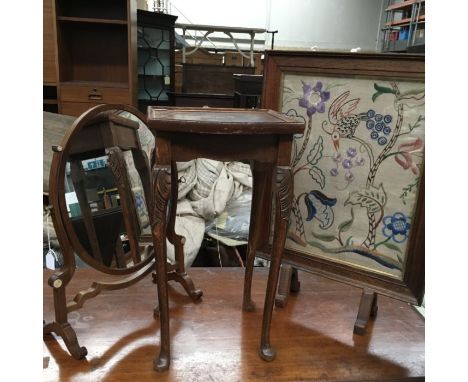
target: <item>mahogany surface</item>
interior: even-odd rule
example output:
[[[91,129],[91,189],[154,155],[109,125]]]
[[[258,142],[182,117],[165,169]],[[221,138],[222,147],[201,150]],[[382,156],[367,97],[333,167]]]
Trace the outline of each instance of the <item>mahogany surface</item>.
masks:
[[[348,381],[424,381],[425,367],[425,321],[407,303],[379,295],[379,315],[369,323],[367,332],[362,336],[353,335],[356,312],[361,296],[361,289],[300,271],[301,293],[290,296],[287,306],[274,312],[275,318],[272,322],[272,336],[279,354],[274,363],[266,363],[258,357],[257,349],[260,336],[262,309],[247,313],[241,310],[243,281],[243,268],[190,268],[190,273],[196,283],[204,292],[203,302],[194,305],[180,284],[171,284],[169,291],[170,321],[172,332],[172,364],[167,372],[156,375],[152,368],[153,358],[161,343],[154,341],[160,330],[159,319],[154,319],[152,315],[156,293],[151,278],[146,277],[136,284],[124,289],[113,291],[102,291],[98,297],[87,302],[80,310],[69,314],[69,319],[82,343],[91,351],[85,359],[78,361],[70,357],[61,339],[45,336],[44,356],[47,361],[43,373],[43,381],[201,381],[280,381],[303,380]],[[255,268],[252,286],[252,297],[259,305],[263,301],[268,272],[267,268]],[[90,269],[78,269],[66,292],[72,295],[88,286],[97,273]],[[52,289],[46,283],[52,272],[44,269],[44,319],[49,322],[54,316]]]
[[[203,134],[230,135],[258,135],[285,134],[290,135],[304,132],[304,122],[271,110],[263,109],[216,108],[184,107],[148,107],[148,123],[150,128],[154,131],[177,132]]]

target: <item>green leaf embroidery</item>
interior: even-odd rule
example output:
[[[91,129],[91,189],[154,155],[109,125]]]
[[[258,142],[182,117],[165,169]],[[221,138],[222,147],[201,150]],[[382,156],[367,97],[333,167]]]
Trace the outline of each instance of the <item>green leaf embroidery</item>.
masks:
[[[323,155],[322,153],[323,149],[323,140],[322,136],[319,136],[319,137],[314,145],[311,149],[307,157],[307,161],[312,165],[316,165]]]
[[[375,101],[379,96],[383,94],[384,93],[379,92],[375,92],[377,93],[374,93],[372,97],[372,101],[375,102]]]
[[[411,194],[415,194],[419,183],[419,177],[414,178],[414,182],[408,185],[402,189],[402,194],[400,195],[400,199],[401,199],[404,205],[406,205],[406,200],[409,196]]]
[[[385,87],[381,86],[376,83],[374,83],[374,88],[377,92],[382,93],[388,93],[395,94],[395,90],[391,89],[393,88]]]
[[[374,89],[377,91],[373,94],[372,99],[372,101],[375,102],[377,98],[381,95],[385,93],[395,94],[395,90],[391,88],[378,85],[377,83],[374,83]]]
[[[318,234],[312,231],[312,235],[316,238],[322,241],[330,242],[336,240],[335,236],[331,235],[326,235]]]
[[[397,258],[401,265],[402,263],[403,265],[403,259],[401,255],[397,253]]]
[[[350,204],[353,205],[358,205],[367,209],[369,213],[377,213],[382,210],[385,205],[387,201],[387,196],[383,188],[382,184],[378,187],[371,186],[367,189],[357,191],[350,193],[349,198],[345,201],[344,205]]]
[[[392,243],[391,243],[386,242],[382,244],[384,245],[388,248],[392,250],[396,251],[402,254],[402,252],[400,248],[394,244]]]
[[[414,131],[413,130],[421,125],[421,121],[423,121],[426,119],[421,115],[419,115],[417,120],[413,125],[409,124],[408,123],[409,131],[410,132]]]
[[[354,213],[352,208],[351,210],[351,219],[340,224],[338,227],[339,232],[345,232],[349,230],[354,220]]]
[[[325,187],[325,177],[321,169],[315,166],[311,166],[313,167],[309,168],[309,174],[315,182],[317,182],[322,189]]]
[[[329,91],[335,87],[343,86],[347,84],[345,83],[337,83],[335,84],[329,84],[325,89],[325,91]]]
[[[351,240],[352,238],[352,236],[350,236],[346,241],[346,246],[349,246],[353,244]]]

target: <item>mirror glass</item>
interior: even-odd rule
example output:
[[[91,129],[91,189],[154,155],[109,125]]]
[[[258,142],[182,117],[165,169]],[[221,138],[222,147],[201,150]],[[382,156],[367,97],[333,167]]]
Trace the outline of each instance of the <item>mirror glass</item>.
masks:
[[[65,223],[72,232],[70,239],[74,250],[83,260],[94,267],[130,269],[143,262],[149,254],[148,247],[151,243],[151,235],[147,201],[150,188],[149,167],[149,156],[154,146],[154,138],[144,123],[134,115],[122,110],[113,110],[100,113],[85,124],[79,124],[68,142],[64,182],[64,188],[66,211],[61,211]]]

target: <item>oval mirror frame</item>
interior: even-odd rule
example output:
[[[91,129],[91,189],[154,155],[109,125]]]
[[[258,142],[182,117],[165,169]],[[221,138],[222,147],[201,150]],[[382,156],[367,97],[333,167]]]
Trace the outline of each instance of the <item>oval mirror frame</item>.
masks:
[[[73,251],[89,266],[103,273],[114,275],[127,275],[132,274],[140,270],[150,263],[154,258],[154,251],[148,247],[145,248],[146,256],[141,262],[128,268],[111,268],[104,265],[91,256],[84,248],[76,234],[68,214],[65,197],[65,174],[66,164],[73,141],[81,129],[101,113],[112,110],[120,110],[129,112],[146,125],[146,116],[141,112],[132,106],[120,104],[104,104],[95,106],[91,108],[79,116],[69,128],[63,138],[60,146],[54,148],[54,153],[52,159],[49,180],[50,188],[49,186],[50,200],[52,205],[57,234],[59,238],[60,246],[68,246],[71,251],[67,250],[63,250],[64,257],[69,256],[74,256]],[[64,259],[65,263],[64,268],[70,263],[70,259]],[[151,170],[147,161],[149,173]]]

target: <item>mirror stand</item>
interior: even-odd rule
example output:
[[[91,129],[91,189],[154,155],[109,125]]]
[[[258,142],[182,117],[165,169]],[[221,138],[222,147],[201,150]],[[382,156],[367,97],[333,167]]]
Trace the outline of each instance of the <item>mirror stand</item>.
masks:
[[[100,282],[96,281],[91,284],[90,288],[77,293],[72,301],[67,302],[66,297],[66,287],[73,277],[75,269],[75,262],[74,253],[62,229],[58,229],[57,233],[61,246],[64,262],[63,268],[59,271],[54,273],[48,280],[48,284],[53,288],[55,319],[53,322],[44,323],[43,330],[43,335],[54,333],[61,337],[71,355],[76,359],[81,359],[85,357],[88,352],[86,348],[79,345],[75,330],[73,329],[68,321],[68,314],[81,308],[86,300],[95,297],[105,290],[115,290],[125,288],[136,283],[145,277],[150,273],[154,266],[153,261],[149,262],[142,268],[130,275],[116,282]],[[55,227],[63,227],[57,224],[58,220],[54,211],[52,209],[52,217]],[[152,250],[151,246],[147,246],[145,250]],[[151,259],[151,254],[147,254],[146,258]]]
[[[54,146],[50,175],[50,191],[51,215],[64,260],[63,267],[55,272],[48,280],[49,286],[53,288],[55,320],[44,324],[43,335],[54,333],[62,338],[70,354],[76,359],[83,359],[87,354],[87,349],[79,344],[76,333],[68,321],[68,314],[81,308],[87,300],[95,297],[105,290],[117,290],[131,286],[145,277],[155,269],[153,244],[154,236],[154,208],[152,198],[152,181],[147,157],[141,148],[137,133],[138,128],[129,123],[118,124],[120,118],[108,118],[111,110],[123,110],[132,114],[145,123],[145,116],[133,107],[122,105],[98,105],[83,113],[73,124],[64,139],[61,146]],[[104,150],[108,158],[108,167],[114,178],[121,205],[118,209],[129,240],[130,248],[129,254],[124,254],[119,236],[114,237],[110,247],[114,255],[115,269],[104,263],[104,253],[98,240],[104,236],[97,234],[97,218],[116,219],[116,208],[95,212],[91,211],[84,183],[82,160],[90,158],[87,154]],[[203,294],[201,290],[195,288],[192,280],[185,270],[183,248],[186,238],[176,234],[174,227],[176,215],[177,193],[171,202],[167,238],[175,247],[175,263],[167,265],[168,280],[179,282],[193,300],[198,300]],[[131,151],[135,168],[140,178],[146,202],[152,233],[146,235],[141,232],[136,216],[134,202],[123,154],[124,149]],[[118,281],[94,281],[90,287],[77,293],[71,301],[67,301],[66,288],[72,279],[75,271],[75,253],[90,266],[98,271],[119,277]],[[86,250],[78,236],[70,217],[65,198],[65,171],[68,161],[70,168],[70,175],[81,212],[80,222],[89,242]],[[105,230],[110,231],[110,227],[104,219]],[[84,127],[94,125],[82,135]],[[177,171],[173,171],[176,181],[172,184],[177,184]],[[153,282],[157,280],[156,273],[153,273]],[[131,266],[127,266],[127,258],[130,258]],[[95,142],[103,140],[101,147]],[[92,142],[92,151],[87,145]],[[76,139],[84,136],[88,139]],[[156,307],[154,313],[159,313]]]
[[[178,193],[178,182],[179,184],[176,161],[171,164],[171,187],[173,188],[173,192],[171,192],[169,204],[169,213],[167,227],[167,232],[166,236],[170,243],[174,245],[175,253],[175,264],[167,264],[167,281],[175,281],[181,284],[189,296],[195,301],[202,297],[203,293],[200,289],[196,289],[192,280],[185,270],[184,256],[184,252],[183,248],[185,243],[185,237],[178,235],[175,231],[176,210]],[[154,283],[157,283],[157,275],[155,271],[152,275]],[[156,307],[154,312],[157,316],[159,313],[158,307]],[[155,221],[154,215],[151,222]],[[150,210],[154,213],[154,209]]]

